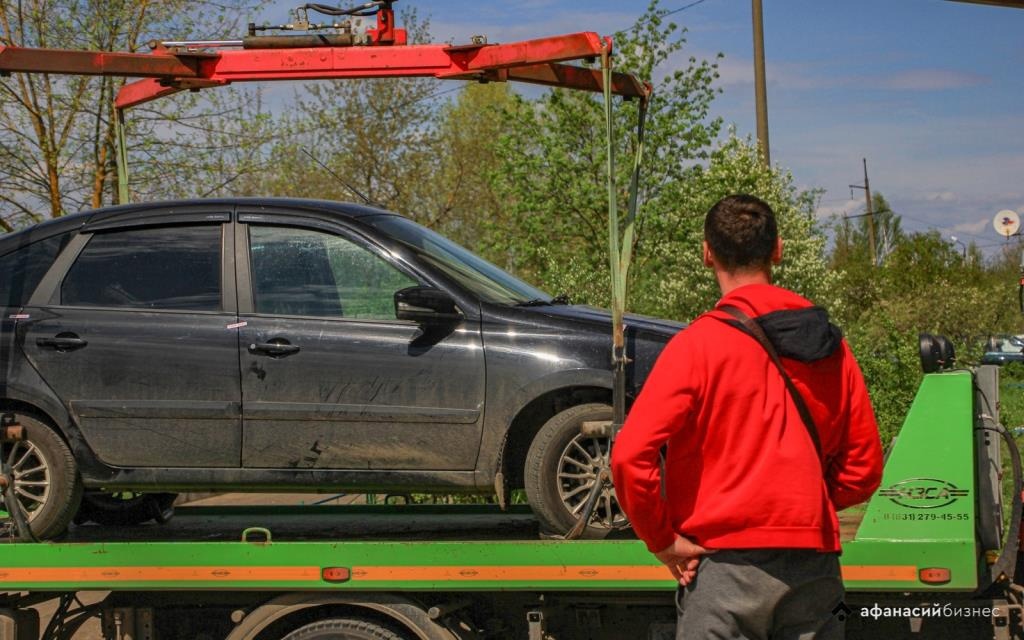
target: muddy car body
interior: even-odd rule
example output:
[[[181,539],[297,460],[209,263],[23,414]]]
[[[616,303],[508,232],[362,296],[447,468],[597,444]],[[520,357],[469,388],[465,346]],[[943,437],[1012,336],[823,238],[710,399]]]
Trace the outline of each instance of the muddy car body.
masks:
[[[39,432],[51,429],[68,448],[86,491],[271,490],[501,493],[524,484],[531,450],[546,423],[572,407],[592,406],[583,419],[600,418],[611,399],[610,318],[606,311],[561,303],[397,214],[358,205],[290,199],[225,199],[122,206],[75,214],[0,238],[0,305],[5,306],[0,331],[0,409]],[[660,350],[681,324],[632,316],[627,321],[629,396],[635,395]],[[579,484],[559,484],[557,470],[539,470],[534,481],[552,484],[551,495],[563,496]],[[66,524],[45,519],[47,504],[25,499],[45,534]],[[44,452],[44,441],[37,453],[45,464],[58,465],[61,451]],[[72,490],[51,478],[49,501]],[[600,457],[602,442],[583,443],[593,458]],[[570,451],[562,436],[549,445]],[[575,504],[569,495],[562,510]]]

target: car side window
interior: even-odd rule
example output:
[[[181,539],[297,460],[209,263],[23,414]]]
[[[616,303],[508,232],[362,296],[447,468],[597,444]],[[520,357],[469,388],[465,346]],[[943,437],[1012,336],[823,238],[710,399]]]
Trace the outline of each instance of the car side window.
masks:
[[[221,225],[201,225],[146,228],[97,233],[91,238],[68,272],[61,286],[61,305],[76,306],[203,311],[217,311],[221,309]]]
[[[269,314],[380,320],[395,320],[394,292],[418,284],[415,280],[367,249],[343,237],[324,232],[298,228],[252,225],[250,229],[250,253],[255,313]]]
[[[41,240],[17,249],[0,257],[0,294],[0,308],[9,307],[20,307],[25,305],[56,257],[73,234],[65,233],[60,235]]]

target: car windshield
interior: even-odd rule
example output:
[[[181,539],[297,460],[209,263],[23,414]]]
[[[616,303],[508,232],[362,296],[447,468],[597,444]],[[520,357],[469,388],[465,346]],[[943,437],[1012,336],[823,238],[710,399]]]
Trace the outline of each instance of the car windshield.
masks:
[[[483,301],[499,304],[520,304],[530,302],[550,303],[552,296],[518,279],[439,234],[398,215],[377,215],[365,217],[364,221],[413,249],[420,257],[475,294]]]

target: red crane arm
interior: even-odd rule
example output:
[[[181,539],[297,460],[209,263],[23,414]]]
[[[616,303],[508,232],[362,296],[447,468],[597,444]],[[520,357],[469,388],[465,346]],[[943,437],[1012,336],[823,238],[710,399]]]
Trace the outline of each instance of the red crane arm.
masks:
[[[440,79],[489,80],[494,81],[511,80],[595,91],[601,91],[600,71],[561,64],[567,61],[599,57],[603,46],[611,47],[611,41],[591,32],[581,33],[503,44],[465,45],[351,46],[226,50],[197,61],[198,74],[139,81],[125,86],[117,96],[117,107],[123,108],[139,104],[179,90],[227,84],[232,82],[407,77],[432,77]],[[647,97],[651,89],[628,74],[616,74],[614,85],[616,94],[632,97]],[[160,52],[151,55],[174,55]]]
[[[164,55],[137,53],[105,52],[38,48],[29,48],[0,45],[0,73],[18,72],[131,77],[182,78],[197,76],[198,59],[206,55]]]
[[[185,89],[194,89],[247,81],[264,81],[404,77],[498,81],[512,80],[551,86],[600,91],[602,87],[600,70],[563,64],[568,61],[598,58],[604,47],[612,48],[611,40],[592,32],[571,34],[504,44],[445,45],[329,46],[306,48],[257,48],[222,50],[210,53],[185,52],[158,47],[151,53],[121,53],[0,47],[0,72],[35,72],[140,77],[146,79],[124,85],[117,98],[116,107],[123,108],[133,106]],[[621,96],[647,98],[652,88],[628,74],[615,73],[612,91]]]

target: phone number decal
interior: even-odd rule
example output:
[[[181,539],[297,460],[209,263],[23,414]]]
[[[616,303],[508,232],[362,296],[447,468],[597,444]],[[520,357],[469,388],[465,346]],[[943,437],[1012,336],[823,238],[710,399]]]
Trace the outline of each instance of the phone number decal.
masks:
[[[884,520],[929,521],[965,521],[970,519],[968,513],[947,513],[943,514],[927,513],[886,513],[882,516]]]

